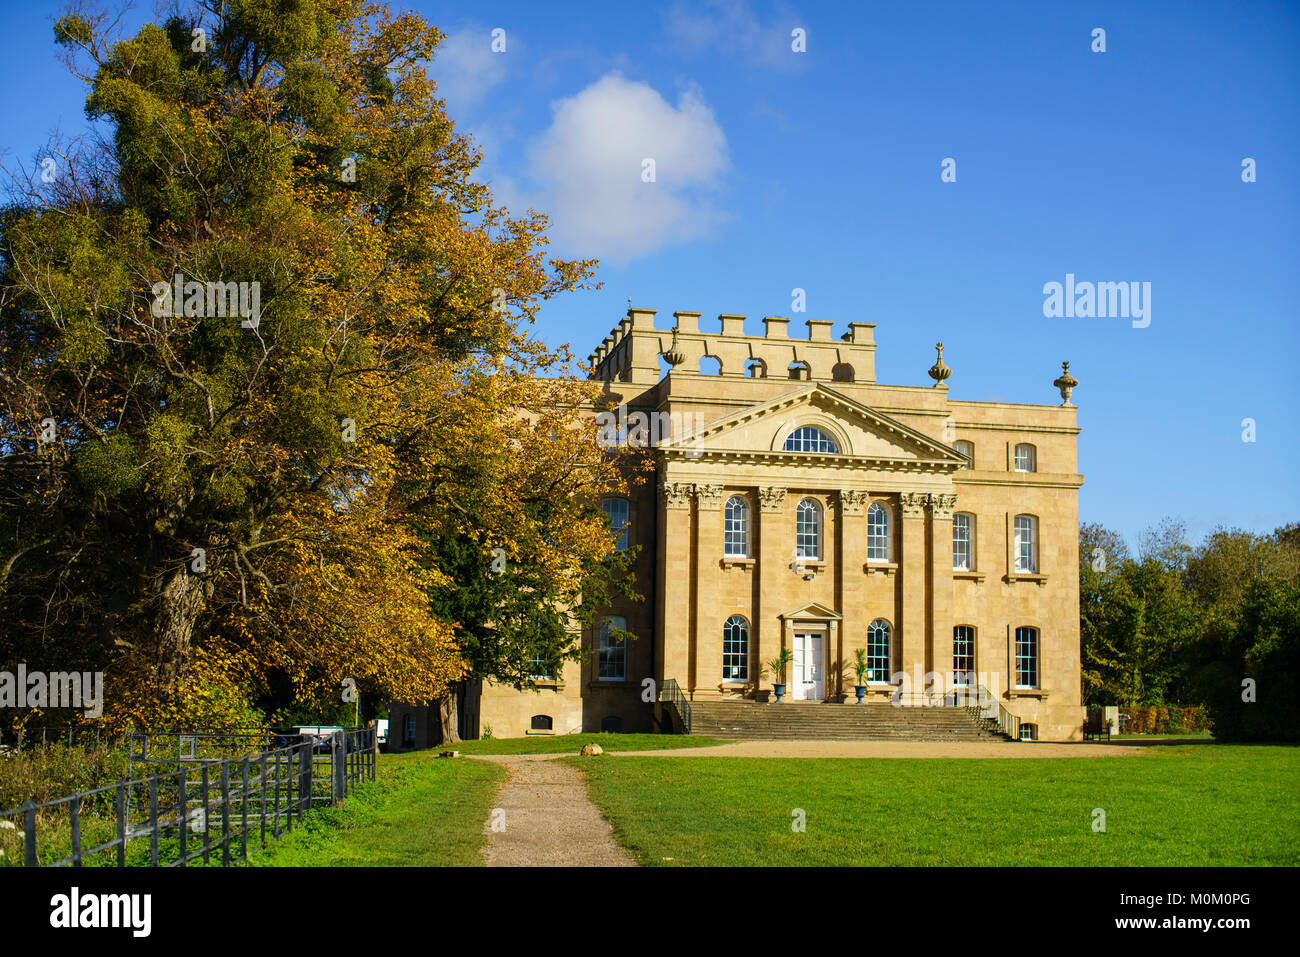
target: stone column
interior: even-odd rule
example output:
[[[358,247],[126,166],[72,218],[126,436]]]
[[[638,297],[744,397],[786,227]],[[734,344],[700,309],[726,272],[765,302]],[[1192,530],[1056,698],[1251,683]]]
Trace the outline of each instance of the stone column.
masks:
[[[787,527],[785,516],[786,488],[762,487],[759,492],[757,568],[758,584],[758,602],[751,634],[751,664],[755,687],[759,687],[759,676],[764,663],[778,653],[781,646],[781,623],[777,616],[787,609],[778,606],[776,597],[781,591],[780,576],[789,573],[784,556],[793,546],[793,529]],[[776,681],[776,676],[768,675],[769,686]]]
[[[659,490],[658,552],[656,559],[656,623],[655,627],[657,659],[662,669],[661,679],[675,678],[685,691],[689,686],[690,609],[686,592],[694,572],[691,559],[691,486],[680,483],[661,483]]]
[[[898,560],[902,594],[901,620],[898,624],[902,651],[901,669],[908,675],[906,690],[901,700],[909,704],[919,704],[923,689],[923,680],[926,667],[926,586],[928,575],[928,564],[926,552],[926,520],[925,515],[926,495],[922,493],[906,492],[900,494],[902,552]]]
[[[869,495],[864,490],[841,490],[838,495],[839,509],[839,543],[837,591],[837,610],[842,616],[842,628],[838,629],[833,655],[839,666],[835,679],[834,693],[844,694],[844,671],[849,667],[853,648],[865,646],[868,621],[863,583],[865,575],[863,568],[866,558],[865,527],[864,511]],[[828,694],[833,692],[828,686]]]
[[[956,501],[956,494],[932,494],[928,496],[929,502],[930,574],[928,612],[928,669],[942,676],[942,689],[947,692],[952,682],[952,618],[953,596],[952,561],[952,516]]]
[[[721,526],[719,515],[723,485],[697,484],[693,487],[696,509],[694,528],[694,625],[691,633],[689,666],[692,691],[701,687],[701,682],[709,695],[718,694],[716,686],[721,675],[723,619],[719,619],[720,600],[719,595],[719,561],[722,555]]]
[[[842,681],[843,665],[841,654],[837,649],[842,648],[842,639],[839,621],[831,620],[828,624],[828,632],[824,665],[825,671],[823,700],[830,700],[833,696],[842,694],[841,685]],[[831,672],[832,664],[837,665],[833,682]]]

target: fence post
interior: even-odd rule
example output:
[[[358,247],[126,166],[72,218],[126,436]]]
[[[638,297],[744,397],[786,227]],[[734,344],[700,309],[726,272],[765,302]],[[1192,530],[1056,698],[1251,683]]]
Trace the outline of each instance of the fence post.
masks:
[[[151,866],[157,867],[158,863],[159,838],[158,829],[158,776],[154,775],[149,780],[150,822],[150,852]]]
[[[116,852],[117,860],[117,866],[124,867],[127,838],[126,815],[126,782],[118,781],[116,788],[115,796],[117,833],[118,839]]]
[[[178,783],[178,817],[179,839],[179,866],[183,867],[187,866],[187,835],[189,827],[186,779],[186,771],[183,765],[179,768]]]
[[[334,771],[334,804],[342,806],[347,797],[347,732],[334,732],[334,743],[330,750],[334,765],[329,769]]]
[[[203,859],[205,864],[209,863],[210,845],[210,826],[209,822],[210,808],[209,769],[205,763],[202,767],[201,785],[203,837],[202,846]]]
[[[222,830],[222,866],[227,868],[230,864],[229,845],[229,765],[228,761],[223,759],[221,765],[221,779],[220,786],[221,790]]]
[[[266,819],[265,806],[267,775],[267,758],[265,750],[260,758],[259,793],[259,810],[261,841],[262,848],[266,847]]]
[[[34,803],[30,800],[24,805],[25,861],[25,867],[37,867],[37,857],[36,812]]]
[[[298,763],[298,824],[303,823],[303,816],[312,805],[312,743],[310,738],[299,744]]]
[[[276,772],[275,779],[274,804],[274,836],[278,840],[280,836],[280,802],[281,784],[282,756],[278,750],[274,754],[275,768]]]
[[[248,819],[249,766],[249,760],[246,756],[242,762],[241,818],[241,859],[247,861]]]
[[[81,841],[80,810],[81,794],[73,794],[70,806],[71,841],[72,855],[72,866],[81,867]]]

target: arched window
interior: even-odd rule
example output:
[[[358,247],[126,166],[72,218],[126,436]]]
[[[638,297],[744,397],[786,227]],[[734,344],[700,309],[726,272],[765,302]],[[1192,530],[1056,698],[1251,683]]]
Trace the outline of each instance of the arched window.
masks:
[[[531,730],[536,731],[549,731],[553,730],[553,720],[551,716],[538,714],[531,717]]]
[[[626,638],[621,634],[615,634],[626,628],[626,620],[621,617],[609,617],[602,620],[599,635],[599,647],[598,676],[599,680],[625,680],[627,657]]]
[[[749,509],[746,500],[740,496],[732,496],[727,501],[724,512],[724,555],[730,557],[749,557]]]
[[[890,544],[889,509],[882,502],[872,502],[867,509],[867,558],[869,562],[888,562],[890,558]]]
[[[796,509],[796,554],[797,558],[814,559],[821,559],[822,513],[820,505],[814,500],[806,498],[800,501]]]
[[[867,660],[868,668],[867,681],[873,683],[888,683],[892,672],[892,630],[890,624],[883,619],[875,619],[869,624],[867,632]]]
[[[838,363],[832,367],[832,380],[839,382],[853,382],[855,377],[854,369],[851,364],[843,363]]]
[[[1033,574],[1038,571],[1036,531],[1036,518],[1029,515],[1016,515],[1014,521],[1014,571]]]
[[[967,687],[973,680],[975,669],[975,628],[967,625],[957,625],[953,631],[953,685],[957,687]]]
[[[746,372],[748,377],[757,378],[767,378],[767,367],[765,362],[761,359],[749,359],[746,364]]]
[[[788,368],[788,378],[792,380],[809,380],[811,377],[810,372],[810,368],[807,362],[800,362],[796,361],[791,363]]]
[[[968,461],[964,468],[974,468],[974,446],[972,442],[965,440],[959,440],[954,443],[954,449],[966,457]]]
[[[748,639],[749,627],[746,619],[740,616],[732,616],[724,623],[723,644],[723,680],[748,680],[748,662],[749,658]]]
[[[616,547],[620,550],[627,549],[629,542],[629,525],[630,507],[627,499],[606,499],[601,501],[601,507],[607,517],[611,529],[619,535]]]
[[[1036,472],[1036,448],[1031,444],[1016,444],[1014,451],[1014,470],[1018,472]]]
[[[794,430],[785,440],[784,451],[793,452],[839,453],[839,447],[833,438],[821,429],[811,426],[804,426]]]
[[[1039,680],[1039,638],[1038,629],[1031,627],[1017,627],[1015,635],[1015,666],[1016,688],[1037,688]]]
[[[968,571],[973,568],[973,536],[974,520],[972,515],[965,513],[956,513],[953,517],[953,530],[952,534],[953,552],[953,570]]]

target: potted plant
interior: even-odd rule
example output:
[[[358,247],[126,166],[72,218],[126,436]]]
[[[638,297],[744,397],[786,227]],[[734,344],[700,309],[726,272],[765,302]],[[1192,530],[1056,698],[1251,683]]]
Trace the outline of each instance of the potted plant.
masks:
[[[855,650],[853,668],[856,680],[855,689],[856,698],[859,705],[863,702],[866,692],[866,679],[869,671],[867,659],[866,650],[860,647]]]
[[[787,647],[783,647],[777,656],[772,659],[768,665],[774,679],[773,688],[778,704],[784,695],[786,687],[785,682],[785,668],[793,659],[793,652]]]

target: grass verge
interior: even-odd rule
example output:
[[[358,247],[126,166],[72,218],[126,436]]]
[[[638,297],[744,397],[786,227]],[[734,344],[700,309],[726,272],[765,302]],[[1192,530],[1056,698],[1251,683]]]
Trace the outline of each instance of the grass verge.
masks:
[[[291,834],[249,859],[249,866],[316,867],[353,866],[482,866],[481,850],[487,840],[482,830],[506,769],[488,762],[440,760],[432,750],[400,755],[381,755],[377,781],[360,786],[348,799],[345,807],[318,808]]]

